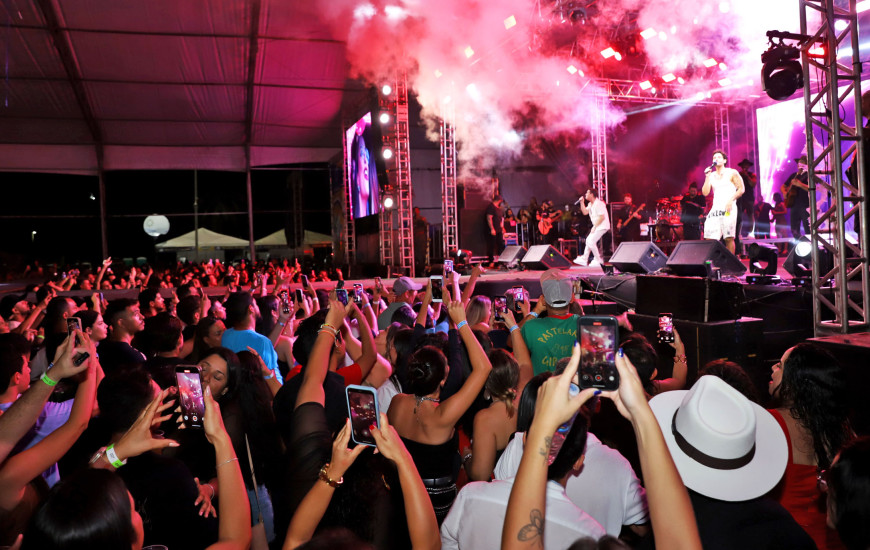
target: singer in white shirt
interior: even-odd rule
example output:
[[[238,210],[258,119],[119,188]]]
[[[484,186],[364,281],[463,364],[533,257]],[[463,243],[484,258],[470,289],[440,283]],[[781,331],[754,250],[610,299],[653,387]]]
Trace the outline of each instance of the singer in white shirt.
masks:
[[[593,225],[591,230],[586,239],[586,245],[583,254],[574,259],[574,263],[582,266],[591,265],[601,265],[603,262],[598,246],[598,242],[610,229],[609,217],[605,203],[598,199],[598,192],[591,188],[586,191],[585,198],[580,198],[580,204],[581,212],[585,215],[589,215]],[[587,264],[590,253],[594,256],[591,264]]]
[[[721,150],[716,149],[713,153],[712,165],[705,169],[706,176],[702,189],[702,195],[707,196],[713,191],[713,203],[704,225],[704,238],[716,240],[723,239],[728,250],[733,254],[735,253],[735,241],[737,218],[736,200],[744,194],[743,180],[738,171],[724,166],[727,161],[727,155]]]

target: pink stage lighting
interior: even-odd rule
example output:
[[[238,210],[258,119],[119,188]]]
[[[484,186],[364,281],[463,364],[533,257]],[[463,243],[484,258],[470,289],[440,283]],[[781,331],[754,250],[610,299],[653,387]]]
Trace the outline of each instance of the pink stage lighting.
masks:
[[[640,36],[645,39],[649,39],[657,35],[657,31],[653,28],[648,28],[641,32],[640,31]]]
[[[609,47],[601,51],[601,55],[606,59],[607,59],[616,55],[617,55],[617,52],[611,47]]]
[[[662,76],[662,80],[667,83],[672,81],[676,79],[676,77],[673,73],[669,73]]]
[[[639,85],[642,90],[647,90],[651,88],[652,86],[651,82],[648,80],[641,82]]]
[[[717,61],[713,58],[709,58],[703,62],[704,66],[708,68],[709,68],[713,67],[717,65]]]

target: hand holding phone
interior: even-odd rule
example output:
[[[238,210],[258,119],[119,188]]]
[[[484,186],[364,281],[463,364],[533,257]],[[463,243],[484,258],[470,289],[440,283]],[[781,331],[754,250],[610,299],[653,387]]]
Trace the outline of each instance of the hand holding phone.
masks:
[[[610,391],[615,390],[619,387],[619,377],[615,362],[615,354],[618,343],[618,324],[616,318],[611,316],[583,316],[578,319],[578,339],[580,348],[579,385],[580,389],[593,388]]]
[[[204,403],[201,371],[200,367],[193,365],[177,366],[175,371],[178,390],[178,399],[181,407],[182,415],[182,419],[187,426],[193,428],[202,428],[205,409]]]
[[[673,317],[671,313],[660,313],[658,317],[658,325],[657,338],[660,343],[673,343],[675,339],[674,332]]]
[[[493,317],[495,321],[500,322],[504,322],[507,311],[507,300],[505,296],[492,296],[492,303]]]
[[[351,437],[354,442],[362,445],[377,446],[371,431],[371,426],[380,427],[380,421],[376,391],[372,388],[367,386],[349,385],[346,389],[346,394],[349,417],[351,421]]]
[[[359,283],[353,283],[353,301],[357,304],[362,304],[362,300],[364,291],[363,285]]]
[[[80,343],[77,336],[75,331],[82,332],[81,320],[80,318],[73,316],[66,318],[67,325],[68,335],[72,341],[74,347],[78,347]]]
[[[434,303],[439,303],[443,302],[443,277],[440,275],[431,275],[430,278],[432,301]]]
[[[289,296],[289,292],[284,288],[279,294],[282,305],[282,310],[284,314],[288,314],[291,312]]]
[[[340,288],[335,289],[336,299],[341,302],[345,306],[347,306],[349,301],[347,289]]]

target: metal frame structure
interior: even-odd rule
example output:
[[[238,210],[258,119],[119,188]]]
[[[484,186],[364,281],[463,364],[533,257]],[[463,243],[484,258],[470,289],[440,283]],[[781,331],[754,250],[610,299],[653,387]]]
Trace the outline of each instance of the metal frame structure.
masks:
[[[599,94],[595,96],[595,111],[593,117],[593,125],[590,131],[591,141],[592,186],[597,190],[599,199],[608,205],[609,201],[607,163],[607,131],[606,122],[607,104],[609,100],[607,96]]]
[[[356,240],[355,235],[355,225],[353,213],[353,201],[351,195],[351,188],[349,180],[346,160],[348,155],[347,144],[347,140],[343,132],[341,136],[342,148],[342,188],[344,192],[342,194],[342,204],[345,215],[345,240],[344,261],[348,266],[348,274],[349,276],[356,262],[355,245]],[[331,190],[335,188],[330,181]]]
[[[868,244],[863,237],[867,227],[866,180],[864,157],[860,78],[862,70],[860,59],[856,0],[848,0],[848,9],[838,8],[833,0],[800,0],[801,33],[809,38],[801,44],[806,124],[813,271],[812,276],[814,333],[818,336],[830,333],[845,333],[867,329],[870,306],[870,283],[868,273]],[[857,182],[844,182],[843,169],[854,152],[859,167]],[[861,221],[858,244],[852,244],[846,239],[845,226],[849,219]],[[833,269],[825,274],[818,271],[821,246],[833,255]],[[841,105],[850,95],[854,100],[855,121],[843,121],[841,115]],[[851,65],[838,62],[837,51],[841,44],[851,47]],[[808,50],[820,42],[828,54],[821,59],[808,56]],[[827,211],[821,211],[817,195],[819,189],[829,196],[832,204]],[[811,34],[807,28],[812,15],[821,19],[819,29]],[[849,284],[857,291],[860,284],[861,298],[860,303],[849,297]],[[823,149],[818,152],[814,132],[821,133]],[[846,27],[840,31],[835,30],[835,21],[845,21]],[[842,142],[852,143],[845,152],[841,152]],[[811,69],[816,69],[817,81],[811,79]],[[833,319],[824,319],[826,312],[833,315]]]
[[[382,210],[380,217],[380,240],[381,256],[383,263],[391,268],[395,267],[404,275],[415,276],[414,255],[412,189],[410,161],[409,119],[407,76],[406,71],[400,71],[396,76],[392,94],[380,100],[381,110],[391,113],[393,120],[392,130],[384,135],[384,144],[391,147],[394,152],[395,170],[387,170],[390,182],[385,192],[392,192],[395,199],[394,209]]]
[[[454,121],[454,111],[452,104],[442,107],[442,116],[440,122],[440,149],[441,171],[442,219],[442,242],[444,258],[449,258],[451,251],[459,250],[458,204],[456,147]]]
[[[720,149],[725,152],[726,158],[730,158],[731,154],[730,145],[730,119],[728,105],[720,103],[714,107],[714,126],[715,148]]]

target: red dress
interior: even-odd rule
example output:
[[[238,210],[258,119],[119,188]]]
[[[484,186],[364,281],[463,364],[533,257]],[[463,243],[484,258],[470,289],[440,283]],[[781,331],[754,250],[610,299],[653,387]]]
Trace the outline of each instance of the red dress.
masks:
[[[791,438],[784,419],[777,410],[769,410],[780,425],[786,437],[788,446],[788,463],[783,478],[770,494],[792,515],[795,520],[813,539],[820,550],[846,550],[835,531],[827,527],[826,520],[826,498],[817,488],[817,470],[815,466],[797,464],[793,462]]]

